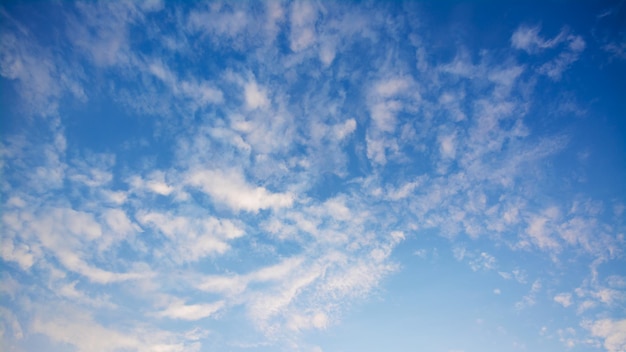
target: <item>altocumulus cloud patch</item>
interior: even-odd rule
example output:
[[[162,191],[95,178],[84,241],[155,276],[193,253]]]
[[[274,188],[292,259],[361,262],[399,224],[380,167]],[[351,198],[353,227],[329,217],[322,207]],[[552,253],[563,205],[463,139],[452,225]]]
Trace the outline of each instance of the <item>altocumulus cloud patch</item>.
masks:
[[[612,2],[570,4],[567,12],[557,3],[346,3],[297,1],[172,3],[157,1],[11,3],[0,6],[1,141],[0,349],[10,351],[416,351],[510,351],[521,350],[624,351],[626,347],[625,211],[626,207],[626,130],[622,92],[625,70],[623,6]]]

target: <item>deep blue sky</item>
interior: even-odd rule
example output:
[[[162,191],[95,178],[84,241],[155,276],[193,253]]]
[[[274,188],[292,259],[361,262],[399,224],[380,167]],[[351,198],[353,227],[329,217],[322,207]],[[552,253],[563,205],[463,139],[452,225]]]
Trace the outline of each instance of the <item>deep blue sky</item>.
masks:
[[[471,351],[626,351],[626,344],[626,38],[626,5],[625,1],[479,2],[132,2],[13,2],[0,5],[0,202],[0,349],[8,351]]]

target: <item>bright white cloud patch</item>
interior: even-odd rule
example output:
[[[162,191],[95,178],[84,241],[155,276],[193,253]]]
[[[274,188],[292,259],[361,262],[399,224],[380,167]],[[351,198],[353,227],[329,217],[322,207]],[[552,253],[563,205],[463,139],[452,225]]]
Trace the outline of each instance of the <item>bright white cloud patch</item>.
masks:
[[[236,211],[243,210],[256,212],[261,209],[272,208],[278,208],[290,206],[293,202],[293,196],[288,193],[273,193],[262,187],[256,187],[249,185],[238,171],[234,170],[221,171],[217,170],[201,170],[191,172],[188,177],[188,183],[192,186],[198,187],[202,191],[214,198],[218,202],[224,204]]]
[[[248,108],[253,109],[262,108],[268,106],[269,102],[266,92],[258,86],[256,82],[253,81],[245,84],[244,89],[245,101]]]
[[[585,324],[590,331],[592,335],[604,339],[603,346],[610,352],[616,352],[626,350],[626,320],[621,320],[603,319]]]
[[[217,302],[209,304],[186,304],[183,302],[174,302],[164,310],[158,313],[158,316],[174,319],[189,320],[193,321],[209,317],[218,311],[223,306],[223,302]]]
[[[617,352],[626,349],[623,307],[626,301],[625,252],[624,128],[620,109],[624,58],[618,25],[625,9],[591,2],[570,3],[566,12],[548,5],[530,11],[527,4],[508,4],[506,12],[490,3],[418,2],[333,3],[308,1],[210,2],[7,2],[0,6],[0,106],[0,349],[4,351],[355,351],[404,350],[557,351],[562,349]]]

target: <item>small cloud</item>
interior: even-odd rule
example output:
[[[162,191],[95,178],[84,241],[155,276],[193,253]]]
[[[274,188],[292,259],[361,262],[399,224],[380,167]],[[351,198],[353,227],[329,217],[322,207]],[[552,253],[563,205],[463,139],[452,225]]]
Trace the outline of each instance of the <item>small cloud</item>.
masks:
[[[559,33],[555,38],[549,40],[542,38],[539,34],[541,29],[540,26],[530,26],[522,25],[513,34],[510,39],[512,47],[514,48],[523,50],[529,53],[534,53],[545,49],[554,47],[563,41],[564,32]]]
[[[567,43],[567,47],[554,59],[546,63],[539,67],[538,72],[546,75],[556,81],[560,80],[562,73],[569,68],[571,64],[578,60],[580,53],[585,50],[586,45],[585,41],[580,36],[568,34],[567,30],[563,29],[558,35],[551,39],[545,39],[539,35],[540,27],[520,26],[513,34],[511,38],[511,44],[513,48],[523,50],[530,54],[534,54],[542,51],[546,49],[554,48],[563,43]]]
[[[321,45],[319,53],[320,60],[325,66],[329,66],[333,61],[335,58],[336,53],[336,49],[334,45],[331,41],[327,40],[324,40]]]
[[[513,48],[525,50],[529,53],[544,45],[543,40],[539,36],[540,26],[531,27],[525,26],[521,26],[514,32],[511,38],[511,44]]]
[[[449,135],[444,135],[439,137],[440,149],[440,151],[443,157],[448,158],[454,158],[455,156],[456,149],[455,142],[456,137],[453,133]]]
[[[244,89],[244,95],[247,108],[253,110],[253,109],[264,108],[269,105],[269,101],[266,91],[260,87],[258,85],[254,80],[245,84]]]
[[[154,171],[145,178],[139,176],[135,176],[131,177],[128,181],[132,188],[132,190],[136,192],[141,191],[148,191],[157,194],[161,195],[166,196],[170,195],[175,189],[167,183],[165,179],[166,176],[164,172],[160,171]]]
[[[357,125],[356,121],[352,118],[347,120],[342,124],[341,124],[334,126],[334,130],[335,136],[338,140],[342,140],[351,134],[355,131]]]
[[[626,59],[626,43],[622,42],[618,43],[612,42],[602,46],[602,49],[610,54],[614,58],[620,59],[622,60]]]
[[[301,315],[297,314],[290,317],[290,321],[287,327],[292,330],[297,331],[305,330],[313,328],[322,330],[328,326],[329,322],[328,316],[322,312],[318,312],[313,314],[307,315]]]
[[[617,290],[613,289],[605,288],[601,288],[591,293],[593,297],[599,300],[600,302],[611,305],[615,302],[623,300],[624,294]]]
[[[401,77],[396,77],[386,80],[382,81],[377,84],[374,90],[376,96],[383,98],[388,98],[400,94],[405,93],[407,89],[409,89],[412,84],[411,80]]]
[[[597,15],[596,16],[597,19],[601,19],[605,17],[609,16],[613,14],[617,8],[609,8],[601,12]]]
[[[556,251],[560,250],[560,245],[553,235],[552,220],[556,217],[551,211],[547,210],[542,214],[533,216],[527,221],[528,225],[526,232],[533,243],[543,250]]]
[[[597,305],[595,301],[589,300],[585,300],[578,305],[577,309],[577,313],[580,314],[592,308],[593,308]]]
[[[247,183],[242,174],[235,170],[197,170],[189,173],[187,177],[187,183],[192,186],[196,187],[212,197],[217,202],[222,203],[228,206],[235,211],[245,210],[246,211],[257,212],[262,209],[271,208],[281,208],[291,206],[294,200],[293,196],[289,193],[274,193],[261,186],[255,187]]]
[[[515,303],[515,308],[519,310],[527,308],[532,306],[536,304],[536,297],[537,293],[542,289],[542,285],[539,279],[534,281],[528,294],[519,301]]]
[[[564,307],[569,307],[572,303],[572,298],[571,294],[567,293],[562,293],[560,294],[559,294],[554,297],[554,301],[560,304]]]
[[[456,247],[454,248],[453,249],[453,255],[455,259],[459,261],[463,260],[466,254],[466,249],[461,247]]]
[[[501,290],[499,288],[495,288],[493,291],[494,294],[499,295],[501,294]]]
[[[206,304],[196,304],[188,305],[181,301],[178,301],[173,303],[164,310],[156,314],[159,316],[167,318],[183,320],[194,321],[209,317],[214,314],[224,306],[224,302],[222,301]]]
[[[428,252],[426,249],[419,249],[415,251],[414,252],[413,254],[423,259],[427,256]]]
[[[485,252],[481,252],[476,258],[472,259],[469,263],[470,267],[473,271],[484,270],[491,270],[495,268],[496,260],[493,256]]]

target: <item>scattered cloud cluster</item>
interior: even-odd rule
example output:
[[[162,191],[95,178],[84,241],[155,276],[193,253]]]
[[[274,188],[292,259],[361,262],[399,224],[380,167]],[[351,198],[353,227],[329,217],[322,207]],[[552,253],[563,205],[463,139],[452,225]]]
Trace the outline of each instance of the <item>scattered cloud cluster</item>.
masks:
[[[289,350],[313,349],[300,338],[310,332],[332,329],[352,304],[370,298],[390,275],[407,269],[395,252],[435,233],[451,242],[452,258],[468,266],[473,275],[488,275],[501,281],[489,296],[505,297],[511,284],[526,290],[510,304],[516,314],[544,302],[572,311],[592,343],[573,338],[567,329],[561,335],[565,344],[598,345],[611,352],[626,349],[626,319],[606,313],[622,309],[626,298],[624,272],[607,275],[601,269],[624,261],[624,227],[621,201],[601,199],[554,186],[557,157],[573,148],[568,134],[540,128],[546,98],[537,83],[544,75],[556,86],[588,51],[588,39],[565,27],[551,39],[540,26],[522,24],[512,30],[499,50],[462,48],[449,57],[441,56],[417,20],[388,4],[339,4],[302,1],[291,2],[178,4],[147,2],[45,3],[51,21],[41,24],[8,5],[0,9],[0,65],[5,101],[14,100],[0,144],[1,235],[0,257],[6,270],[0,274],[0,349],[23,351],[44,335],[59,351],[68,346],[79,351],[202,351],[214,335],[219,342],[233,337],[213,323],[237,324],[263,342],[249,344]],[[530,255],[577,278],[571,286],[560,285],[554,275],[533,268],[521,269]],[[418,248],[409,252],[438,261],[438,252]],[[225,346],[246,348],[246,340],[225,342]],[[570,262],[583,263],[584,268],[567,269]]]

